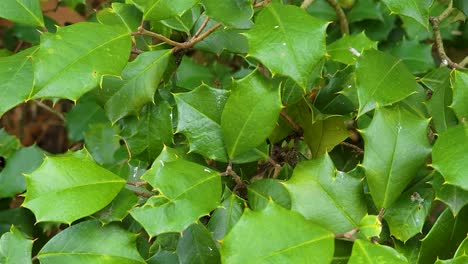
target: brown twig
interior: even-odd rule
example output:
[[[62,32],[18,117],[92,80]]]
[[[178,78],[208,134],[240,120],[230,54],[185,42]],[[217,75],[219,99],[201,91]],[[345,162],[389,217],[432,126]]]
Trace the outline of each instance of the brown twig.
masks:
[[[294,121],[287,113],[283,108],[280,113],[280,114],[291,126],[296,132],[300,132],[302,130],[301,126]]]
[[[281,165],[279,164],[274,160],[270,157],[268,157],[268,159],[269,163],[273,166],[274,170],[272,178],[276,179],[277,178],[279,173],[281,169]]]
[[[36,100],[33,101],[33,102],[40,107],[53,114],[57,116],[61,121],[65,121],[65,119],[62,113],[59,112],[47,105],[40,101]]]
[[[232,177],[236,183],[236,185],[233,190],[234,192],[239,189],[244,188],[245,188],[245,185],[241,178],[232,168],[232,163],[230,160],[229,162],[225,172],[221,174],[223,175],[221,176],[228,176],[228,175]]]
[[[459,64],[461,67],[465,68],[468,64],[468,56],[464,58]]]
[[[356,239],[354,236],[358,231],[359,233],[359,228],[355,228],[351,230],[343,233],[337,234],[335,234],[335,238],[345,238],[350,240],[353,241]]]
[[[132,47],[131,52],[131,53],[136,54],[138,55],[143,53],[144,51],[141,50],[135,47]]]
[[[312,4],[314,0],[304,0],[301,5],[300,7],[304,9],[306,9]]]
[[[385,212],[385,208],[381,208],[378,214],[377,219],[378,217],[379,222],[382,222],[383,217]]]
[[[153,194],[152,193],[136,190],[131,190],[132,192],[141,197],[149,198],[153,196]]]
[[[254,4],[254,6],[252,7],[256,8],[264,6],[271,2],[273,0],[266,0],[259,2]]]
[[[138,187],[142,186],[147,184],[147,182],[143,181],[138,181],[140,182],[136,181],[127,181],[127,184]]]
[[[344,142],[340,142],[340,145],[342,145],[350,148],[354,150],[357,154],[361,155],[364,154],[364,151],[359,147],[353,144],[343,141]]]
[[[197,31],[194,35],[193,37],[196,37],[194,38],[198,37],[205,28],[207,25],[210,19],[209,17],[206,17],[204,21],[202,23]]]
[[[345,14],[343,10],[336,0],[327,0],[330,5],[334,8],[340,24],[340,28],[343,35],[349,35],[349,27],[347,19]]]
[[[139,26],[137,32],[131,33],[134,35],[147,35],[153,37],[170,45],[176,47],[184,48],[184,47],[183,43],[180,43],[172,40],[160,34],[144,29],[144,27],[143,26]]]

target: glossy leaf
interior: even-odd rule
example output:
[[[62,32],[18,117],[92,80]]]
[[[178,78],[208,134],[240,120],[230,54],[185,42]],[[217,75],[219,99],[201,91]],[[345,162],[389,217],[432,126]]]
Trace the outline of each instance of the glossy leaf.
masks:
[[[166,101],[159,100],[154,104],[147,104],[142,110],[138,117],[132,116],[125,119],[125,124],[121,133],[122,138],[126,141],[131,155],[151,163],[160,153],[165,145],[171,145],[173,140],[172,109]]]
[[[9,232],[2,235],[0,239],[0,263],[7,264],[18,264],[16,263],[28,264],[32,263],[31,258],[31,253],[32,249],[33,241],[26,238],[22,232],[18,230],[15,226],[12,226]]]
[[[95,161],[100,164],[111,164],[115,161],[114,154],[120,148],[118,133],[119,135],[120,130],[118,126],[113,126],[109,123],[104,123],[94,124],[90,125],[89,129],[84,133],[85,145],[87,149],[90,153]]]
[[[250,28],[253,24],[251,20],[253,13],[253,6],[251,0],[227,0],[223,1],[211,0],[201,0],[204,6],[206,11],[206,15],[213,18],[215,20],[220,22],[229,27],[238,28]]]
[[[229,159],[232,159],[262,144],[273,130],[279,115],[281,108],[280,92],[278,87],[272,87],[269,81],[258,72],[256,71],[244,78],[234,83],[234,86],[224,108],[221,118],[221,126]]]
[[[125,183],[124,180],[99,166],[91,160],[88,153],[82,151],[77,153],[70,153],[54,156],[46,156],[41,166],[30,174],[26,176],[27,189],[25,201],[22,206],[31,210],[35,215],[38,222],[51,221],[55,222],[70,223],[78,219],[91,214],[101,209],[113,200]]]
[[[38,255],[41,264],[64,263],[68,263],[72,264],[79,263],[88,263],[92,264],[105,263],[141,264],[145,262],[139,254],[135,244],[136,235],[128,232],[118,226],[113,224],[102,226],[98,221],[90,220],[69,227],[52,238],[48,242],[40,251]]]
[[[27,100],[32,90],[34,78],[31,56],[38,50],[36,46],[13,55],[4,57],[0,57],[0,67],[3,71],[0,71],[0,78],[3,82],[0,82],[0,98],[2,98],[0,106],[0,117],[7,111],[17,105]]]
[[[0,17],[17,22],[33,26],[44,26],[44,22],[41,9],[39,0],[2,0],[0,3]]]
[[[303,127],[304,131],[304,140],[308,145],[311,150],[312,157],[316,158],[330,151],[337,145],[341,142],[345,140],[349,135],[349,134],[345,126],[345,119],[341,116],[325,116],[309,125]]]
[[[390,105],[407,97],[415,92],[417,88],[417,84],[414,77],[404,65],[402,60],[398,60],[390,55],[377,50],[370,50],[363,53],[359,58],[356,64],[356,82],[358,90],[359,106],[359,116],[374,109],[377,105],[381,106]]]
[[[146,20],[160,20],[182,15],[184,13],[191,8],[201,0],[132,0],[141,11],[142,9],[144,16],[142,17]]]
[[[131,191],[127,189],[122,189],[118,195],[114,199],[111,203],[101,210],[96,213],[97,218],[103,223],[107,224],[114,221],[121,221],[128,215],[130,210],[135,206],[136,206],[138,201],[138,197]]]
[[[342,233],[358,227],[361,219],[366,213],[366,206],[362,190],[362,181],[347,174],[336,170],[329,156],[326,154],[315,160],[300,162],[296,167],[290,180],[284,183],[291,196],[292,209],[302,214],[305,218],[314,222],[335,233]]]
[[[412,0],[403,2],[398,0],[382,0],[392,12],[400,15],[412,18],[426,28],[428,28],[429,20],[429,10],[434,0]]]
[[[392,248],[387,246],[377,244],[373,244],[370,242],[363,240],[359,239],[354,242],[351,256],[348,263],[351,264],[370,264],[389,263],[400,264],[404,263],[408,263],[407,259],[402,255]]]
[[[380,234],[382,230],[382,224],[377,215],[365,215],[361,220],[359,224],[359,233],[363,235],[366,239],[371,239],[374,237],[378,237]]]
[[[378,208],[386,208],[395,202],[419,169],[423,167],[431,150],[430,146],[427,139],[427,128],[429,120],[416,115],[399,106],[388,108],[377,108],[370,126],[361,132],[365,143],[363,166],[365,170],[367,182],[368,183],[371,195]]]
[[[249,43],[249,55],[258,59],[272,72],[291,77],[302,87],[305,88],[314,69],[321,61],[325,54],[325,31],[328,23],[315,18],[309,15],[304,11],[298,7],[289,5],[269,4],[257,15],[254,26],[250,30],[245,33]],[[307,27],[307,30],[300,30]]]
[[[403,39],[403,41],[390,49],[389,52],[396,57],[402,59],[404,63],[407,67],[413,74],[417,74],[426,72],[434,67],[435,63],[431,53],[432,46],[428,44],[422,44],[415,40],[409,40]]]
[[[459,119],[464,119],[468,118],[468,103],[467,105],[468,97],[468,93],[465,88],[468,87],[468,72],[456,70],[452,72],[453,84],[452,82],[453,94],[453,102],[451,106]]]
[[[16,151],[16,150],[20,148],[20,143],[18,139],[14,136],[11,135],[6,132],[4,128],[0,128],[0,156],[6,158],[8,158],[13,155]]]
[[[224,198],[220,206],[212,213],[209,221],[207,227],[213,234],[213,238],[217,240],[221,240],[232,228],[237,222],[240,218],[243,212],[244,208],[244,201],[239,197],[230,191],[229,188],[226,188],[224,194]]]
[[[160,156],[153,165],[152,169],[143,175],[142,178],[148,181],[153,187],[159,191],[159,195],[151,197],[143,207],[135,208],[131,211],[132,217],[143,226],[150,236],[155,236],[162,233],[173,232],[180,232],[195,222],[202,216],[207,214],[218,206],[221,196],[221,177],[219,173],[195,163],[189,162],[174,155],[166,159]]]
[[[111,8],[106,8],[97,13],[97,17],[98,21],[104,24],[112,26],[116,26],[118,25],[123,27],[129,32],[136,32],[141,23],[142,15],[140,11],[133,5],[120,3],[112,3]]]
[[[291,200],[290,195],[284,185],[279,181],[275,179],[261,179],[263,180],[256,181],[252,183],[248,186],[248,199],[251,210],[262,210],[268,205],[271,200],[287,209],[291,209]]]
[[[193,90],[203,84],[211,85],[215,77],[208,67],[194,62],[191,58],[184,56],[176,72],[176,82],[177,86],[185,88],[191,90]]]
[[[468,191],[467,173],[464,166],[468,161],[468,156],[466,151],[468,147],[468,126],[466,123],[462,123],[454,127],[449,128],[444,132],[439,134],[439,136],[433,148],[432,163],[432,167],[442,174],[445,180],[445,183],[458,186]]]
[[[329,263],[333,256],[333,234],[319,226],[305,219],[301,215],[270,202],[268,206],[262,211],[252,211],[247,208],[239,221],[221,243],[221,250],[222,262],[227,264],[234,263],[256,264],[271,263]],[[267,236],[257,234],[269,234]]]
[[[234,29],[228,29],[219,29],[214,32],[200,42],[195,45],[194,47],[201,50],[212,52],[219,55],[225,50],[229,51],[229,52],[245,54],[248,53],[249,49],[247,39],[244,35],[240,35],[244,30]]]
[[[216,243],[213,239],[211,233],[207,230],[205,226],[201,224],[193,224],[186,229],[183,233],[181,237],[178,241],[177,248],[180,263],[194,264],[203,263],[220,263],[220,255]]]
[[[147,103],[153,102],[154,95],[164,73],[169,63],[171,52],[170,50],[160,50],[156,51],[146,52],[140,55],[133,61],[128,64],[122,72],[122,76],[123,80],[121,88],[117,90],[113,94],[105,104],[105,109],[109,117],[113,123],[125,116],[131,114],[137,114],[142,107]]]
[[[461,11],[467,16],[468,16],[468,3],[466,1],[462,0],[454,0],[453,3],[454,7],[458,8]]]
[[[199,18],[201,14],[201,7],[197,5],[191,9],[186,11],[183,15],[170,18],[160,21],[162,24],[170,28],[190,34],[191,30],[196,22]]]
[[[366,20],[378,20],[372,22],[382,21],[384,20],[381,9],[381,3],[376,3],[372,0],[357,0],[351,9],[346,15],[349,23],[361,21]],[[384,11],[387,12],[387,10]]]
[[[391,235],[404,242],[408,241],[412,237],[422,231],[423,226],[431,208],[434,195],[431,189],[425,188],[415,188],[417,189],[412,189],[402,194],[398,200],[385,210],[384,218],[389,226]]]
[[[202,85],[191,92],[175,94],[174,97],[177,104],[178,114],[178,126],[177,130],[188,138],[190,145],[190,150],[197,153],[214,160],[227,161],[227,154],[224,145],[224,140],[221,125],[221,115],[229,95],[229,91],[211,88],[205,85]]]
[[[34,65],[35,86],[31,96],[34,98],[63,98],[75,100],[85,93],[98,86],[103,75],[115,75],[119,76],[129,57],[131,42],[130,34],[122,31],[120,27],[115,27],[94,23],[83,22],[71,25],[66,27],[58,28],[57,33],[43,33],[39,50],[33,57]],[[74,43],[83,43],[79,46],[75,45]],[[80,75],[80,79],[75,77]]]
[[[84,139],[84,133],[89,130],[91,125],[95,124],[110,123],[105,113],[104,109],[95,102],[91,100],[80,100],[70,111],[65,114],[65,123],[67,130],[69,139],[73,141],[78,141]]]
[[[439,173],[435,173],[434,177],[431,183],[435,191],[435,199],[439,200],[448,205],[452,212],[454,216],[457,216],[460,210],[468,204],[468,190],[465,190],[457,186],[449,184],[444,184],[444,179]]]
[[[7,159],[6,165],[4,169],[0,171],[0,198],[13,197],[17,194],[24,192],[26,189],[26,184],[25,180],[23,176],[24,173],[29,173],[38,167],[42,162],[44,156],[44,152],[39,148],[35,146],[31,146],[26,148],[22,148],[15,152],[11,157]]]
[[[333,60],[347,64],[354,65],[356,62],[357,57],[349,49],[353,49],[359,53],[361,53],[365,50],[377,48],[377,42],[371,40],[366,36],[364,32],[360,33],[355,35],[346,35],[334,42],[327,46],[327,51],[331,58]]]

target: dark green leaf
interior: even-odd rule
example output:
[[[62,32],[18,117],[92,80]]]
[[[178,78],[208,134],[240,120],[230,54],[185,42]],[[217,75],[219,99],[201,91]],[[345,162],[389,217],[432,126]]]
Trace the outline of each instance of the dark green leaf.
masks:
[[[409,182],[413,179],[418,170],[424,166],[427,158],[431,150],[427,137],[427,128],[429,120],[418,116],[399,106],[388,108],[377,108],[370,126],[361,132],[365,142],[363,166],[366,172],[366,177],[369,187],[371,195],[378,208],[386,208],[396,201]]]
[[[130,210],[136,205],[138,201],[138,197],[131,191],[127,189],[122,189],[118,195],[114,199],[112,202],[100,211],[96,213],[97,218],[103,223],[107,224],[114,221],[121,221],[128,215]]]
[[[357,0],[355,4],[350,11],[346,15],[347,18],[349,23],[351,23],[364,20],[376,20],[383,21],[384,19],[381,10],[380,5],[381,7],[381,3],[377,3],[373,0]]]
[[[434,177],[431,183],[435,191],[436,197],[434,198],[443,202],[448,205],[452,212],[455,217],[463,207],[468,204],[468,190],[465,190],[457,186],[448,184],[444,184],[444,179],[439,173],[435,173]]]
[[[242,217],[225,238],[222,242],[221,249],[222,263],[230,264],[231,263],[259,264],[274,263],[328,263],[332,260],[334,247],[333,240],[334,235],[328,231],[306,219],[298,213],[288,210],[271,202],[263,211],[253,211],[246,209]]]
[[[186,11],[183,15],[170,18],[160,21],[162,24],[170,28],[190,34],[191,30],[196,22],[200,16],[201,10],[200,6],[196,6],[191,9]]]
[[[434,68],[435,64],[431,51],[432,50],[432,46],[428,44],[423,44],[416,40],[409,40],[403,39],[403,41],[390,49],[390,53],[396,57],[402,59],[404,63],[413,74],[423,73]]]
[[[268,205],[271,200],[287,209],[291,209],[291,200],[289,192],[281,182],[275,179],[263,179],[253,183],[248,186],[248,199],[250,207],[254,210],[262,210]]]
[[[345,126],[345,118],[341,116],[324,116],[314,122],[310,126],[309,124],[303,127],[304,131],[304,140],[308,145],[311,150],[312,157],[315,158],[326,153],[330,151],[337,145],[344,140],[349,136],[349,134]]]
[[[429,10],[432,4],[433,0],[411,0],[407,1],[393,0],[382,0],[387,6],[391,11],[393,13],[404,16],[409,17],[413,19],[422,25],[427,29],[429,25]]]
[[[458,8],[461,11],[467,16],[468,16],[468,2],[467,2],[464,0],[454,0],[453,3],[454,7]]]
[[[32,263],[31,258],[31,254],[33,241],[26,238],[23,233],[14,226],[12,226],[10,232],[2,235],[0,239],[0,263],[7,264],[28,264]]]
[[[245,33],[249,43],[249,55],[258,59],[275,74],[278,73],[290,77],[296,81],[301,87],[305,88],[314,69],[321,61],[324,56],[326,51],[325,44],[325,31],[328,23],[315,18],[309,15],[303,10],[298,7],[289,5],[269,4],[263,8],[260,14],[256,17],[255,24],[250,30]],[[307,28],[307,30],[299,30],[302,28]]]
[[[200,224],[193,224],[186,229],[183,233],[181,238],[178,240],[177,249],[178,254],[179,258],[181,264],[215,263],[220,263],[220,255],[216,244],[211,234],[204,225]]]
[[[142,10],[144,14],[143,18],[146,20],[160,20],[182,15],[184,13],[191,8],[201,0],[132,0],[140,10]]]
[[[91,100],[80,100],[70,111],[65,114],[65,122],[68,134],[69,139],[72,141],[78,141],[84,139],[84,133],[89,130],[91,125],[96,124],[109,123],[108,119],[103,108],[102,108],[96,103]]]
[[[347,174],[336,170],[329,156],[326,154],[315,160],[300,162],[296,167],[290,180],[284,183],[291,196],[292,209],[300,213],[310,220],[324,227],[328,230],[338,233],[346,232],[359,226],[359,222],[366,213],[366,206],[362,189],[362,181]]]
[[[243,212],[244,208],[244,201],[239,197],[230,191],[229,188],[225,188],[224,197],[220,207],[215,210],[211,215],[210,220],[207,226],[210,231],[213,232],[213,237],[217,240],[221,240],[231,229],[237,222],[240,218]]]
[[[206,11],[206,15],[222,23],[226,26],[236,28],[242,28],[240,29],[250,28],[253,24],[251,20],[253,13],[253,6],[251,0],[226,0],[222,1],[214,0],[201,0],[204,6]]]
[[[71,226],[52,238],[41,250],[38,255],[41,264],[71,263],[87,263],[91,264],[108,263],[137,264],[145,263],[137,251],[135,243],[136,235],[128,232],[116,225],[112,224],[102,226],[98,221],[90,220]]]
[[[97,163],[102,164],[111,164],[115,161],[114,154],[120,148],[118,133],[119,135],[120,130],[118,126],[112,126],[109,122],[105,123],[91,124],[88,129],[84,134],[85,145],[91,154],[93,158]]]

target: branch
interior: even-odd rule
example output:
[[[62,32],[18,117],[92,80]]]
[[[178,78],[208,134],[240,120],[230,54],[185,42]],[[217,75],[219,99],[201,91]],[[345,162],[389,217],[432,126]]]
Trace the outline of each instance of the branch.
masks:
[[[137,182],[139,181],[127,181],[127,184],[138,187],[142,186],[147,184],[147,182],[143,181]]]
[[[327,0],[330,5],[334,8],[337,16],[339,20],[340,26],[341,31],[343,35],[349,35],[349,27],[347,19],[345,14],[343,10],[336,0]]]
[[[243,188],[245,188],[245,184],[243,182],[241,178],[232,168],[232,163],[230,160],[229,162],[225,172],[221,174],[223,175],[221,176],[226,176],[228,175],[232,177],[236,183],[236,185],[233,190],[234,192],[238,189]]]
[[[301,5],[300,7],[304,9],[306,9],[312,4],[314,0],[304,0]]]
[[[342,145],[350,148],[354,150],[358,155],[362,155],[364,152],[361,148],[353,144],[343,141],[344,142],[340,142],[340,145]]]
[[[278,176],[281,169],[281,165],[279,164],[274,160],[270,157],[268,157],[268,159],[269,163],[273,166],[274,170],[272,178],[276,179]]]
[[[196,33],[194,35],[195,38],[199,36],[203,30],[204,30],[208,23],[210,18],[208,17],[206,17],[202,24],[200,26]]]
[[[354,236],[358,231],[359,233],[359,228],[355,228],[351,230],[344,233],[336,234],[335,233],[335,238],[345,238],[350,240],[353,241],[356,239]]]
[[[152,193],[136,190],[131,190],[132,192],[141,197],[149,198],[153,196],[153,194]]]
[[[63,114],[50,107],[42,102],[37,100],[34,100],[33,102],[38,105],[38,106],[55,115],[62,121],[65,121]]]
[[[280,113],[280,114],[291,126],[297,132],[301,131],[302,129],[299,124],[298,124],[288,115],[284,109],[282,109]]]
[[[464,58],[459,64],[460,66],[465,68],[468,64],[468,56]]]
[[[144,29],[144,27],[143,26],[139,26],[137,32],[131,33],[134,35],[147,35],[153,37],[170,45],[175,47],[184,48],[184,47],[183,43],[180,43],[172,40],[160,34],[155,33],[151,31]]]
[[[265,0],[254,4],[254,8],[256,8],[264,6],[271,2],[273,0]]]

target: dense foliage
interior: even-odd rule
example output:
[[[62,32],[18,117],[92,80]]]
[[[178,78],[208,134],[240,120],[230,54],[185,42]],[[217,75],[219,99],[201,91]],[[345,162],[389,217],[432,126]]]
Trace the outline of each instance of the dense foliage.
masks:
[[[148,0],[104,1],[65,0],[58,4],[83,14],[88,20],[60,26],[41,9],[40,0],[1,0],[0,16],[11,23],[3,32],[0,53],[0,115],[3,119],[29,105],[47,110],[66,126],[69,152],[57,154],[35,145],[24,146],[6,129],[0,129],[0,199],[0,263],[301,263],[468,263],[468,123],[468,86],[467,27],[468,2],[463,0],[317,0],[313,1],[193,0]],[[64,111],[56,106],[68,104],[72,109]]]

